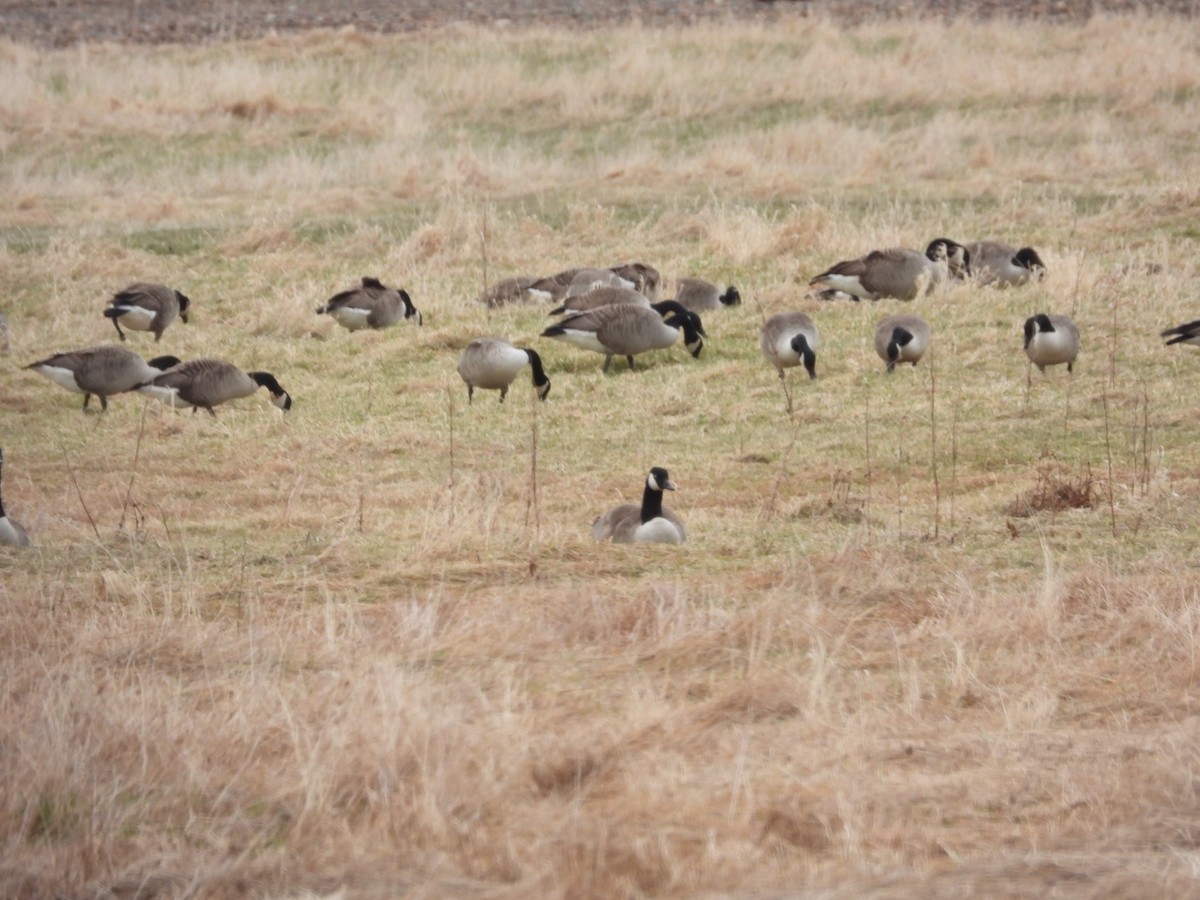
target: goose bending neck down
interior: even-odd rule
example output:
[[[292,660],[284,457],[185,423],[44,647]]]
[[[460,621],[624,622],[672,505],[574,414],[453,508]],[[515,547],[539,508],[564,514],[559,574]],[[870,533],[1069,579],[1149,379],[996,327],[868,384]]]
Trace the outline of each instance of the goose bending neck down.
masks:
[[[1079,331],[1073,320],[1067,315],[1039,313],[1028,318],[1024,324],[1024,343],[1025,353],[1033,364],[1044,373],[1046,367],[1066,363],[1068,373],[1073,372],[1073,366],[1079,352]]]
[[[503,402],[510,387],[522,368],[528,365],[531,370],[533,385],[539,399],[544,401],[550,390],[551,383],[544,370],[541,358],[537,352],[531,349],[515,347],[507,341],[499,338],[480,338],[469,343],[460,357],[458,371],[468,388],[469,404],[472,400],[475,388],[500,391],[499,401]]]
[[[614,355],[626,356],[630,370],[634,368],[634,356],[647,351],[672,347],[682,330],[685,344],[693,357],[698,358],[703,347],[704,330],[700,317],[672,299],[645,307],[633,305],[618,305],[606,306],[569,316],[543,332],[541,336],[557,339],[606,356],[602,371],[607,371]]]
[[[271,373],[260,371],[246,372],[230,363],[221,360],[207,358],[189,361],[173,367],[136,387],[138,391],[154,397],[170,406],[181,408],[205,409],[215,418],[214,407],[228,401],[249,396],[261,387],[266,387],[270,394],[272,404],[284,411],[290,410],[293,400]]]
[[[594,521],[592,531],[593,537],[598,540],[610,540],[615,543],[650,542],[680,544],[686,542],[686,530],[682,522],[675,513],[662,503],[662,490],[675,490],[675,485],[665,468],[655,466],[648,472],[643,492],[641,507],[631,504],[622,504],[607,512]]]
[[[99,396],[102,410],[107,411],[108,397],[131,390],[179,363],[179,359],[173,356],[160,356],[145,362],[138,354],[117,345],[103,345],[55,354],[25,367],[39,373],[67,390],[84,395],[83,409],[87,409],[92,395]]]

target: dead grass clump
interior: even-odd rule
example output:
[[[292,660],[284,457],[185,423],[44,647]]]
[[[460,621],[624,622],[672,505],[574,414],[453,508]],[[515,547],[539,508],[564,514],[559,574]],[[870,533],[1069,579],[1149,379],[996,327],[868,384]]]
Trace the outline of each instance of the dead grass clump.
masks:
[[[1094,507],[1097,501],[1097,487],[1089,466],[1081,472],[1073,474],[1067,471],[1064,466],[1052,464],[1040,467],[1034,486],[1011,501],[1005,508],[1005,514],[1012,517],[1030,517],[1042,512],[1059,512],[1074,509],[1089,509]]]

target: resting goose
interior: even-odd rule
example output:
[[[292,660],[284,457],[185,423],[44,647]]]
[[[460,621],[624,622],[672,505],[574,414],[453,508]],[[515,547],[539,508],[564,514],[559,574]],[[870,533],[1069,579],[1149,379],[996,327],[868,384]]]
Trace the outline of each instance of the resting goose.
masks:
[[[180,362],[178,358],[171,356],[157,357],[147,362],[137,354],[117,345],[103,345],[55,354],[25,367],[37,372],[70,391],[84,395],[83,408],[87,408],[93,394],[99,396],[102,410],[107,410],[108,397],[131,390]]]
[[[857,299],[893,298],[904,301],[910,301],[930,292],[948,279],[952,270],[952,259],[957,271],[970,271],[970,253],[964,246],[945,237],[930,242],[924,253],[904,248],[894,248],[873,251],[865,257],[840,262],[811,280],[810,286],[822,290],[839,290]]]
[[[971,261],[971,271],[979,284],[999,287],[1020,286],[1032,281],[1041,281],[1046,273],[1046,266],[1036,251],[1031,246],[1017,249],[1010,245],[999,241],[982,241],[967,245]]]
[[[551,388],[551,381],[545,374],[540,356],[533,349],[519,348],[505,340],[497,338],[482,338],[471,341],[462,352],[457,369],[468,388],[469,404],[473,401],[474,389],[500,390],[499,400],[503,402],[509,388],[522,368],[527,365],[531,368],[533,384],[539,398],[544,401]]]
[[[1028,318],[1024,325],[1024,350],[1031,362],[1044,372],[1047,366],[1066,363],[1068,372],[1073,372],[1073,365],[1079,350],[1079,331],[1072,319],[1065,315],[1039,313]]]
[[[0,545],[5,545],[17,547],[28,547],[31,543],[27,533],[21,525],[7,516],[4,508],[2,496],[0,496]],[[0,483],[2,480],[3,452],[0,448]]]
[[[156,342],[160,340],[164,331],[177,317],[187,324],[190,305],[190,299],[180,292],[165,285],[153,283],[135,283],[114,295],[103,314],[112,320],[121,341],[127,340],[121,324],[130,330],[154,332]]]
[[[423,324],[422,316],[413,304],[411,298],[405,290],[388,288],[377,279],[370,277],[362,277],[360,286],[337,294],[315,310],[317,314],[328,314],[341,325],[351,331],[385,328],[404,320],[415,319],[417,325]]]
[[[811,380],[815,378],[815,353],[820,341],[819,332],[811,317],[801,312],[786,312],[774,315],[765,321],[760,330],[760,350],[768,362],[776,367],[780,378],[784,378],[784,369],[803,365]]]
[[[650,542],[681,544],[686,541],[686,529],[677,515],[662,503],[662,490],[676,490],[665,468],[653,467],[649,472],[645,483],[641,507],[634,504],[622,504],[608,511],[595,520],[592,527],[593,538],[600,540],[609,540],[615,543]]]
[[[917,316],[905,315],[888,316],[878,324],[874,339],[876,351],[886,364],[887,372],[892,372],[898,363],[908,363],[915,367],[928,348],[931,338],[931,328],[925,320]]]
[[[218,359],[202,358],[179,364],[136,386],[137,390],[176,408],[204,408],[215,418],[214,407],[223,403],[252,395],[260,387],[266,387],[271,395],[271,403],[285,411],[291,409],[292,399],[272,374],[260,371],[245,372],[233,364]]]
[[[607,371],[614,355],[626,356],[630,369],[634,368],[634,356],[643,352],[671,347],[682,330],[688,351],[697,359],[703,347],[704,330],[699,316],[688,311],[675,301],[663,301],[648,308],[632,305],[611,305],[572,315],[543,332],[542,336],[556,339],[606,355],[602,371]]]

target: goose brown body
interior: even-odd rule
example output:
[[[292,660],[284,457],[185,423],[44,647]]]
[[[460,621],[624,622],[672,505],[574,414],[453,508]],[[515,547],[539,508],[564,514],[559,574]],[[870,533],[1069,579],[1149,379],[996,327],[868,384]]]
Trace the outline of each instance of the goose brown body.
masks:
[[[820,343],[819,331],[811,317],[802,312],[794,311],[776,314],[767,319],[761,327],[759,338],[760,349],[765,359],[777,369],[780,378],[784,378],[784,369],[803,365],[810,378],[815,378],[815,353]]]
[[[1044,278],[1047,270],[1045,264],[1035,250],[1030,247],[1016,248],[1004,242],[989,240],[966,245],[970,254],[972,275],[979,284],[1000,287],[1019,286]]]
[[[159,357],[147,362],[138,354],[117,345],[102,345],[55,354],[25,367],[41,374],[70,391],[84,394],[83,408],[87,408],[92,395],[99,396],[103,411],[107,409],[108,397],[131,390],[179,362],[177,358],[170,356]]]
[[[689,312],[673,301],[664,301],[647,308],[634,305],[610,305],[569,316],[556,325],[545,330],[542,336],[558,339],[605,355],[603,370],[607,370],[614,355],[625,356],[632,370],[634,366],[633,356],[647,351],[670,348],[683,330],[689,353],[698,358],[703,346],[703,327],[698,315]]]
[[[629,305],[650,308],[651,302],[644,294],[630,288],[609,286],[596,288],[585,293],[567,297],[562,304],[551,311],[551,315],[578,313],[613,305]]]
[[[722,292],[716,284],[700,278],[686,277],[677,280],[675,300],[692,312],[704,312],[740,304],[741,298],[737,288],[731,285]]]
[[[886,364],[888,373],[892,371],[898,363],[908,363],[914,366],[918,363],[928,348],[931,340],[931,329],[927,321],[917,316],[907,315],[886,316],[877,327],[874,338],[875,349]]]
[[[214,406],[251,395],[261,387],[266,387],[271,395],[271,403],[286,411],[291,407],[291,397],[270,373],[257,371],[247,372],[230,363],[218,359],[202,358],[178,364],[135,388],[174,407],[204,408],[215,417]]]
[[[1068,372],[1072,371],[1081,344],[1078,327],[1070,317],[1065,315],[1040,313],[1027,319],[1024,326],[1024,344],[1025,352],[1031,362],[1043,372],[1047,366],[1066,364]]]
[[[422,317],[413,304],[411,298],[405,290],[389,288],[375,278],[363,277],[360,286],[337,294],[316,309],[317,314],[327,314],[348,330],[376,329],[385,328],[408,319],[413,319],[418,325],[422,324]]]
[[[151,283],[135,283],[115,294],[102,314],[112,320],[121,341],[127,340],[121,324],[131,330],[153,332],[157,343],[165,330],[177,317],[187,324],[190,305],[190,299],[180,292],[163,284]]]
[[[910,301],[929,293],[947,280],[951,273],[951,259],[957,271],[966,271],[969,266],[969,252],[961,245],[943,237],[930,242],[924,253],[905,248],[891,248],[874,251],[863,257],[840,262],[811,280],[810,286],[823,290],[839,290],[856,298],[875,300],[886,298]]]
[[[526,365],[530,366],[534,387],[540,399],[544,400],[550,391],[551,383],[544,371],[540,356],[531,349],[516,347],[506,340],[498,338],[480,338],[470,342],[461,354],[457,370],[468,387],[469,404],[473,399],[473,393],[476,388],[500,391],[500,402],[504,401],[509,388],[519,373]]]

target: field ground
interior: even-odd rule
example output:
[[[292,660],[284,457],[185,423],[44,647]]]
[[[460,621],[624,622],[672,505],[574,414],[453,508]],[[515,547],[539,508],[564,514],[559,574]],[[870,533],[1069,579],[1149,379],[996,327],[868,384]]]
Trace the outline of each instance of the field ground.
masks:
[[[812,16],[667,29],[451,31],[384,37],[342,32],[189,47],[0,45],[0,279],[12,350],[0,359],[4,503],[37,541],[30,552],[0,551],[0,895],[10,897],[1200,896],[1198,749],[1200,362],[1193,348],[1163,347],[1159,330],[1196,317],[1200,72],[1196,19],[1141,15],[1037,27],[1005,22],[839,24]],[[600,357],[540,338],[546,309],[473,304],[482,285],[505,275],[638,259],[680,276],[737,284],[745,303],[704,318],[709,338],[699,361],[676,348],[600,373]],[[113,291],[142,278],[173,284],[194,300],[192,323],[128,342],[139,353],[218,357],[275,373],[296,400],[286,415],[256,396],[196,417],[120,396],[103,416],[23,366],[51,352],[114,339],[100,311]],[[937,235],[1033,244],[1050,265],[1047,281],[1010,292],[967,286],[904,306],[934,324],[932,357],[887,377],[870,344],[875,322],[900,304],[821,303],[807,296],[807,279],[833,262],[888,244],[920,247]],[[588,536],[595,515],[637,494],[652,464],[669,467],[691,539],[680,548],[600,545]],[[503,406],[485,392],[469,407],[454,362],[469,339],[492,332],[538,348],[554,383],[545,405],[520,380]],[[349,335],[312,309],[365,274],[408,287],[426,325]],[[822,331],[817,380],[775,377],[756,350],[761,317],[786,308],[809,311]],[[1031,372],[1021,352],[1021,322],[1036,310],[1073,313],[1084,335],[1076,371]]]

